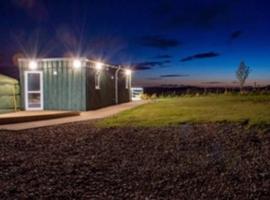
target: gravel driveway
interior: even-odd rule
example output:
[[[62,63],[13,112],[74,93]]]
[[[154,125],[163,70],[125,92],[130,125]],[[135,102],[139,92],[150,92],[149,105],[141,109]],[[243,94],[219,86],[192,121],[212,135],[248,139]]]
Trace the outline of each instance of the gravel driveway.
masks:
[[[72,124],[14,132],[0,132],[0,199],[116,199],[251,199],[269,199],[270,177],[270,127],[262,129],[247,129],[239,125],[223,124],[183,125],[177,127],[163,128],[121,128],[99,129],[95,128],[88,122],[81,122]]]

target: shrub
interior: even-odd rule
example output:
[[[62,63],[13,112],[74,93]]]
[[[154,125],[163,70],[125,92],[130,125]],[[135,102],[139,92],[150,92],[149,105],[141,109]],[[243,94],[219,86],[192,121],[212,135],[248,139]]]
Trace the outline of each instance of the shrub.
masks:
[[[141,93],[141,99],[144,100],[149,100],[150,98],[151,97],[147,94],[143,93],[142,95]]]
[[[153,100],[157,99],[157,95],[156,94],[152,94],[150,98],[152,100]]]
[[[154,100],[158,98],[156,94],[151,94],[153,95],[145,94],[145,93],[141,95],[141,99],[144,100]]]

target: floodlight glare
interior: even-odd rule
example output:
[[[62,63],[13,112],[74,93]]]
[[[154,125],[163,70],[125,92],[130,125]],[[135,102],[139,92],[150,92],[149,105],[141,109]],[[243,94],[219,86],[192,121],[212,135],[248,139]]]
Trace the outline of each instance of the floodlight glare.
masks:
[[[32,70],[36,70],[37,68],[37,62],[33,60],[32,59],[29,63],[29,68]]]
[[[104,64],[100,62],[97,62],[95,65],[96,70],[101,70]]]
[[[73,61],[73,67],[76,69],[81,68],[82,64],[80,60],[76,59]]]
[[[130,69],[126,69],[125,72],[126,75],[129,76],[131,75],[132,71]]]

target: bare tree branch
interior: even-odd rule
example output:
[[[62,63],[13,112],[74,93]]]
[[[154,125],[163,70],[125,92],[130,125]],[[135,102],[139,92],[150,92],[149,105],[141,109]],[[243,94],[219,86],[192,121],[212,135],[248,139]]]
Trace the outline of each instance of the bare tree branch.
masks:
[[[239,66],[236,72],[236,76],[239,81],[240,87],[240,92],[243,92],[243,89],[245,82],[249,75],[251,71],[250,67],[247,66],[244,62],[245,61],[242,61]]]

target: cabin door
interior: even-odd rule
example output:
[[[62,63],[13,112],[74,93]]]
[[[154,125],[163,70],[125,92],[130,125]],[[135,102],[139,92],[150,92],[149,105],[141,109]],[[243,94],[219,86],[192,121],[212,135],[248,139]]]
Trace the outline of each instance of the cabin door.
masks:
[[[43,75],[42,71],[25,71],[25,109],[28,110],[43,110]]]

